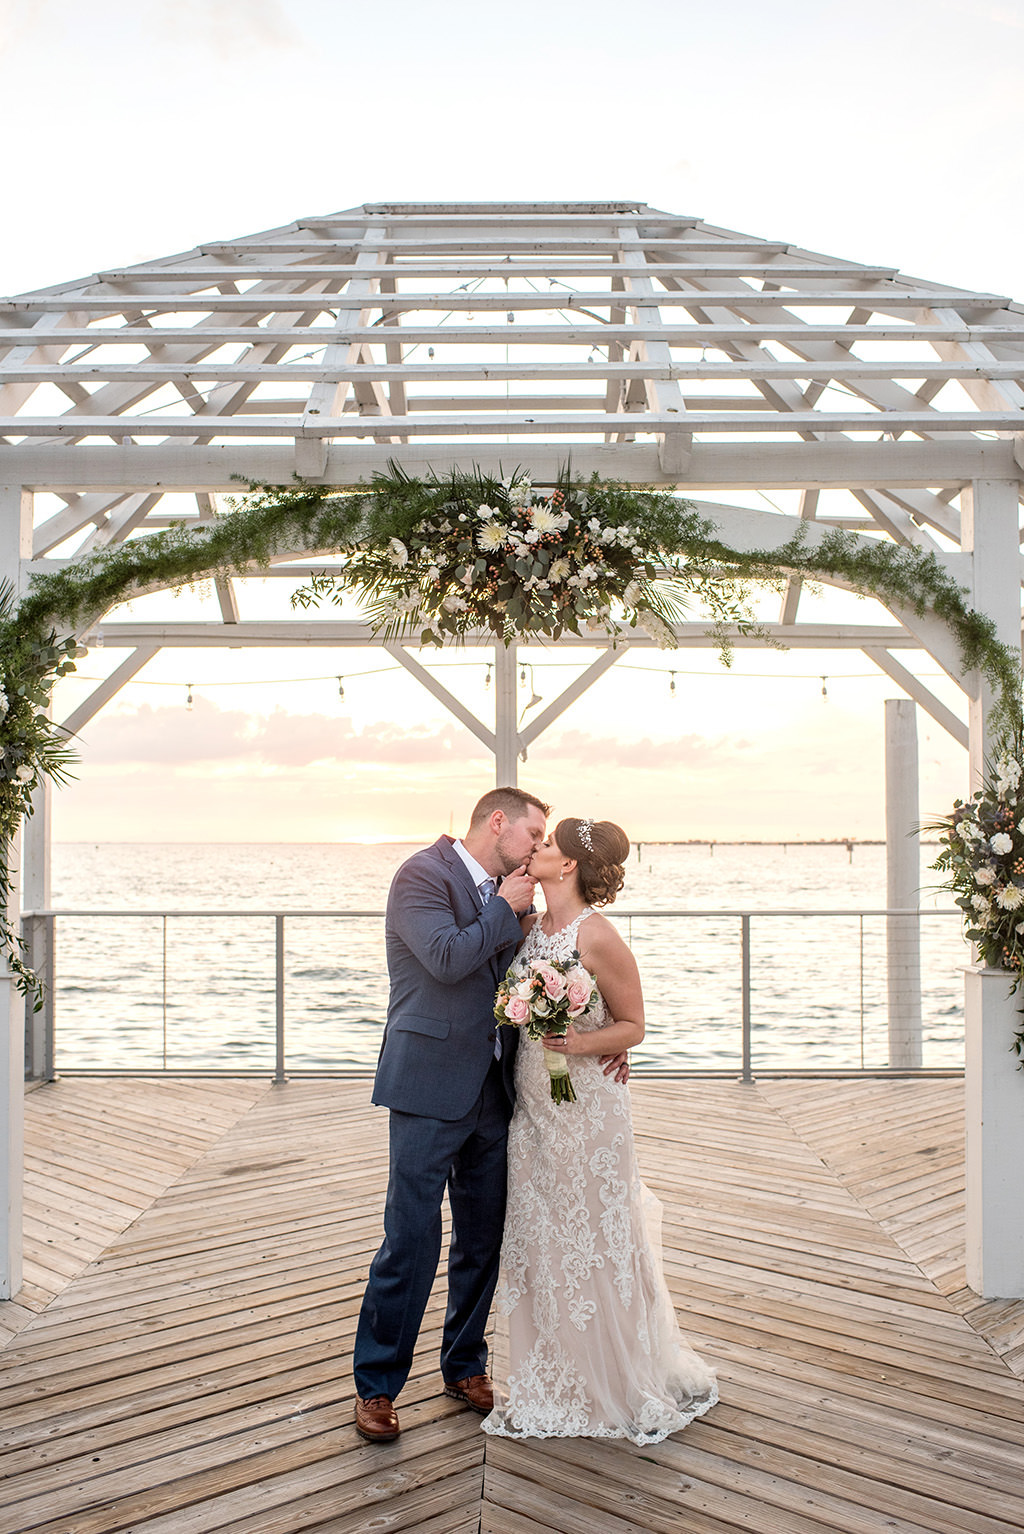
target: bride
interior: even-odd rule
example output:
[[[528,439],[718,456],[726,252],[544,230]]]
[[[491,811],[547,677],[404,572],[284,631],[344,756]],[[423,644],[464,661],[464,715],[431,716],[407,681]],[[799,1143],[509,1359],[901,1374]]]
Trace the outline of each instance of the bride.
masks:
[[[718,1399],[714,1372],[681,1339],[660,1262],[660,1204],[640,1180],[635,1156],[628,1089],[603,1072],[602,1059],[639,1043],[644,1034],[642,993],[635,958],[610,921],[592,908],[612,902],[623,883],[629,840],[616,824],[565,818],[533,855],[528,870],[544,889],[546,911],[523,917],[525,941],[515,961],[569,958],[575,951],[597,982],[598,997],[562,1040],[548,1036],[544,1044],[566,1056],[577,1101],[553,1103],[541,1043],[521,1036],[516,1063],[516,1103],[508,1142],[508,1199],[497,1304],[508,1320],[508,1378],[483,1426],[486,1432],[514,1438],[567,1436],[622,1437],[638,1444],[655,1443],[707,1411]]]

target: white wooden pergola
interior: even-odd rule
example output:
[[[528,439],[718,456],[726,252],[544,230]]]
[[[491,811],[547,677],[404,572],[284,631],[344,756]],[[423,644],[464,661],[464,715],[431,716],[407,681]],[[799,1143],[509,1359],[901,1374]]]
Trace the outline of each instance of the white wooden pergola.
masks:
[[[22,589],[33,571],[174,522],[211,519],[217,492],[238,492],[239,482],[357,484],[394,460],[411,473],[475,464],[495,472],[526,464],[541,485],[570,457],[577,472],[682,489],[734,548],[778,548],[802,522],[811,545],[831,527],[932,550],[1014,647],[1020,643],[1019,503],[1024,465],[1024,306],[738,233],[631,202],[370,204],[0,301],[0,568]],[[952,638],[938,621],[895,610],[886,621],[828,624],[801,619],[801,582],[790,580],[770,631],[790,647],[859,649],[969,750],[976,775],[985,751],[986,692],[977,675],[963,675]],[[77,730],[163,647],[364,646],[375,641],[366,623],[300,615],[283,623],[241,621],[234,580],[218,580],[209,616],[194,622],[103,621],[104,646],[124,656],[66,723]],[[403,644],[387,648],[494,751],[498,781],[514,781],[518,754],[623,651],[610,648],[525,730],[516,725],[515,653],[497,650],[494,728],[473,716]],[[0,1155],[7,1293],[16,1282],[22,1045],[16,997],[8,1003],[1,1101],[10,1105]],[[48,814],[43,794],[24,852],[26,905],[48,906]],[[964,691],[966,722],[932,694],[902,652],[933,658]],[[756,504],[760,492],[793,491],[791,515]],[[700,621],[678,626],[681,647],[713,644]],[[279,560],[275,572],[292,579],[313,569],[307,555]],[[972,1239],[984,1253],[979,1212]]]

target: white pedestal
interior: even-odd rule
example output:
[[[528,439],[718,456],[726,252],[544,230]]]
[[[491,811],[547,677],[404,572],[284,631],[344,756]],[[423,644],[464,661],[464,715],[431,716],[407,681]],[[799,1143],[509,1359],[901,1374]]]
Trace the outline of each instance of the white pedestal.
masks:
[[[1014,1034],[1023,1023],[1019,1009],[1024,997],[1024,988],[1011,997],[1012,976],[1005,971],[974,965],[965,971],[966,1097],[966,1272],[969,1287],[986,1298],[1024,1298],[1024,1071],[1017,1069],[1018,1057],[1011,1047]]]

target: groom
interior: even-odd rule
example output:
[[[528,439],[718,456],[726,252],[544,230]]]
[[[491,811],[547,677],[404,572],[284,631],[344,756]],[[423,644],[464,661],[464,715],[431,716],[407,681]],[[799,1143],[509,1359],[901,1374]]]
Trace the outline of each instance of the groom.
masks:
[[[405,1383],[440,1253],[442,1201],[446,1186],[453,1223],[448,1266],[448,1297],[440,1359],[445,1392],[485,1415],[493,1406],[484,1334],[497,1277],[506,1198],[506,1138],[512,1107],[516,1030],[494,1024],[493,999],[521,937],[519,915],[531,906],[534,886],[525,865],[544,838],[548,806],[519,788],[494,788],[477,803],[462,841],[446,836],[409,858],[395,874],[388,899],[385,935],[390,984],[388,1012],[372,1100],[390,1109],[390,1173],[384,1218],[384,1240],[371,1265],[354,1344],[355,1428],[369,1442],[393,1441],[401,1431],[393,1402]]]

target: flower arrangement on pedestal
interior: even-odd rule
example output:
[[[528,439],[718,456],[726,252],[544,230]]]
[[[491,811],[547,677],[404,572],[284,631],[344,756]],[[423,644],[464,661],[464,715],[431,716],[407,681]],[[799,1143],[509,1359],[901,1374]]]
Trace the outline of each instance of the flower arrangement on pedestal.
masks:
[[[947,874],[943,887],[950,890],[963,914],[965,937],[976,944],[981,961],[988,966],[1004,969],[1013,975],[1011,995],[1024,981],[1024,773],[1024,739],[1019,735],[999,752],[993,770],[969,802],[956,801],[951,815],[927,828],[939,832],[944,845],[932,867]],[[1016,1032],[1012,1047],[1020,1058],[1018,1069],[1024,1069],[1024,1026]]]

